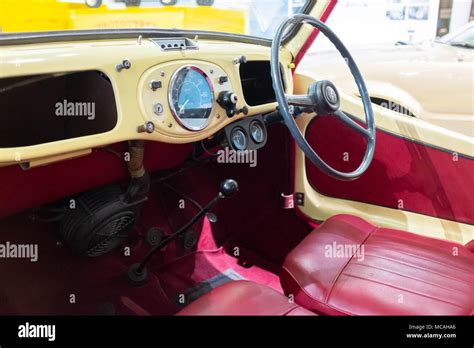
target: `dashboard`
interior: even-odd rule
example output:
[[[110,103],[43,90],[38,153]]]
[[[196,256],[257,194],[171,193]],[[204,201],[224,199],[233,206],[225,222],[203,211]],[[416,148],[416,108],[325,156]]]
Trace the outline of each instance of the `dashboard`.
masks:
[[[201,131],[209,129],[215,130],[219,129],[229,121],[255,114],[255,108],[261,108],[262,112],[275,110],[275,97],[270,76],[270,64],[268,60],[260,60],[248,61],[246,55],[234,58],[233,64],[238,67],[238,71],[233,70],[232,75],[218,65],[210,62],[179,60],[158,65],[145,72],[141,79],[139,89],[141,97],[140,104],[142,114],[146,116],[145,121],[153,123],[150,127],[162,135],[176,139],[195,138]],[[268,76],[264,78],[261,74],[265,72]]]
[[[193,47],[169,47],[160,39],[139,39],[96,40],[62,43],[44,43],[1,47],[2,59],[0,63],[0,100],[3,110],[9,110],[7,118],[0,130],[4,139],[0,146],[0,166],[26,162],[30,165],[80,156],[94,148],[129,140],[146,140],[178,144],[191,143],[210,138],[231,124],[238,124],[240,120],[249,120],[238,126],[244,131],[248,144],[258,145],[265,130],[260,127],[260,116],[275,111],[276,106],[270,75],[270,47],[252,44],[209,40],[185,40]],[[96,113],[93,118],[57,117],[57,102],[67,104],[71,102],[83,101],[92,103]],[[281,54],[282,74],[286,89],[291,93],[293,87],[291,67],[292,55],[283,47]],[[235,131],[228,137],[239,138],[243,133]],[[74,86],[64,94],[65,86]],[[26,95],[30,102],[24,103]],[[177,38],[171,42],[180,42]]]
[[[147,122],[153,122],[156,127],[156,131],[166,136],[187,137],[194,138],[198,131],[202,131],[209,127],[217,129],[222,121],[227,115],[227,111],[230,107],[244,104],[235,92],[227,73],[217,65],[212,63],[199,61],[184,61],[178,60],[153,67],[144,74],[140,82],[141,110]],[[228,104],[224,103],[222,96],[229,95],[231,99]]]

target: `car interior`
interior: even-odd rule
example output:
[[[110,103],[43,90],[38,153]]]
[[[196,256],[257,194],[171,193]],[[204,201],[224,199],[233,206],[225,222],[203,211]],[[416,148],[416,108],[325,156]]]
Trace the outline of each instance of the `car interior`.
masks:
[[[0,35],[0,219],[1,253],[22,253],[8,245],[38,245],[38,255],[31,263],[10,257],[0,262],[0,275],[5,281],[0,289],[0,312],[4,315],[409,315],[474,315],[474,147],[471,139],[414,118],[403,117],[372,103],[363,78],[348,48],[324,22],[335,5],[333,0],[309,1],[306,13],[291,16],[279,26],[272,40],[203,31],[138,29]],[[315,36],[324,34],[344,57],[358,87],[360,98],[340,91],[333,82],[321,79],[317,73],[297,69]]]

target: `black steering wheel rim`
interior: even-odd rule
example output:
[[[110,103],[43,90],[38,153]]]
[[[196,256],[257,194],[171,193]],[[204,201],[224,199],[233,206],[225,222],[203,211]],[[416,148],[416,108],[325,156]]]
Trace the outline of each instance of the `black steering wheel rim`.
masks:
[[[326,174],[336,179],[347,181],[357,179],[367,170],[371,163],[375,152],[376,132],[374,117],[371,100],[361,73],[349,51],[333,31],[322,22],[311,16],[303,14],[299,14],[289,18],[281,23],[277,30],[272,44],[271,53],[271,73],[273,85],[280,112],[286,125],[299,148],[303,151],[306,157],[318,168]],[[365,121],[367,128],[362,127],[341,111],[334,112],[334,115],[340,119],[346,124],[363,135],[367,140],[367,145],[363,160],[357,169],[351,172],[342,172],[335,169],[329,165],[323,160],[320,157],[308,143],[304,136],[301,132],[290,110],[290,107],[284,90],[282,78],[280,71],[280,49],[282,39],[287,28],[291,25],[295,25],[304,23],[309,24],[321,31],[333,44],[346,61],[355,80],[363,103],[365,114]],[[306,99],[311,101],[310,96]]]

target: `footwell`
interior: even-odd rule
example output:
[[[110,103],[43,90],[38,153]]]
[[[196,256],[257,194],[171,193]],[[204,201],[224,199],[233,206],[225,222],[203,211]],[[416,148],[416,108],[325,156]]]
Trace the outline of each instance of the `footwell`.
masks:
[[[232,281],[243,280],[247,280],[232,269],[228,269],[223,272],[211,278],[206,280],[191,288],[187,289],[185,292],[174,299],[175,304],[180,306],[184,306],[194,301],[209,292],[213,289]]]

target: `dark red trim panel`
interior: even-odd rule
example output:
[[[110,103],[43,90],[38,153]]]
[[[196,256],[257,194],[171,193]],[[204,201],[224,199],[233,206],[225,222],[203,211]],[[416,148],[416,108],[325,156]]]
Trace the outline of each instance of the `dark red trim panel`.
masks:
[[[333,179],[319,171],[310,162],[306,161],[308,179],[313,188],[323,195],[408,211],[468,224],[474,224],[474,160],[445,151],[427,146],[383,131],[378,130],[375,154],[372,164],[366,173],[356,181],[344,182]],[[308,126],[305,138],[327,163],[341,171],[352,171],[360,164],[365,148],[365,140],[334,117],[316,117]]]
[[[46,166],[34,168],[24,171],[17,165],[0,168],[0,218],[29,209],[112,182],[127,179],[129,175],[123,159],[112,153],[101,150],[95,150],[92,154],[79,158],[60,162]],[[145,150],[145,166],[148,171],[171,168],[179,165],[190,153],[191,145],[176,145],[152,142],[147,142]],[[126,143],[121,143],[110,147],[122,155],[126,150]]]

